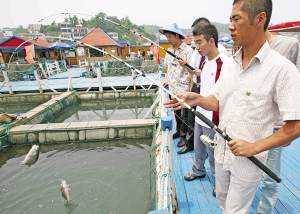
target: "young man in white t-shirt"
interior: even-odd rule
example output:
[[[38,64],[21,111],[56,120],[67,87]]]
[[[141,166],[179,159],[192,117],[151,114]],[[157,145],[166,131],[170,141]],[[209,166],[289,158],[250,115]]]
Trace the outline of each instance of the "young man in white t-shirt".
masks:
[[[220,75],[223,62],[227,59],[227,56],[218,50],[218,31],[214,25],[208,25],[204,26],[196,26],[193,31],[194,37],[194,41],[196,45],[196,49],[201,56],[205,56],[205,60],[202,65],[201,70],[201,85],[200,94],[203,96],[209,96],[209,92],[214,85],[217,81]],[[200,135],[206,135],[213,139],[215,134],[213,130],[203,122],[199,118],[195,118],[194,141],[195,159],[193,164],[192,171],[184,176],[185,180],[190,181],[194,180],[199,177],[200,178],[205,177],[206,173],[204,164],[208,155],[209,161],[210,166],[213,176],[215,175],[214,150],[210,147],[206,147],[200,140]],[[204,109],[199,106],[197,106],[196,110],[204,115],[218,126],[219,120],[219,112],[208,111]]]

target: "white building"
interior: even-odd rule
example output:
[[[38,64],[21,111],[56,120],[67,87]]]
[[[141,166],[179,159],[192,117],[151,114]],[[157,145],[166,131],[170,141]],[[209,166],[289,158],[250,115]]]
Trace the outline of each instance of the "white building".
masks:
[[[39,33],[41,26],[41,24],[29,24],[27,28],[30,33]]]
[[[72,38],[75,40],[79,40],[88,33],[88,28],[86,27],[82,27],[82,25],[76,25],[75,27],[71,27]]]
[[[64,38],[72,39],[72,32],[71,28],[73,27],[72,24],[72,22],[61,22],[59,23],[61,32],[61,37]]]
[[[118,40],[118,33],[116,32],[108,32],[107,34],[112,38],[115,40]]]
[[[9,37],[13,36],[13,34],[12,29],[8,28],[4,28],[2,29],[3,33],[4,38],[5,37]]]

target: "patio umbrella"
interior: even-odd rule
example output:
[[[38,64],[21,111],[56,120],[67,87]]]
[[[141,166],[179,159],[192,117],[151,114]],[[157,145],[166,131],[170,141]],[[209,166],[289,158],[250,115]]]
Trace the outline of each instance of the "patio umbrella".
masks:
[[[52,43],[46,47],[48,48],[46,49],[59,49],[60,51],[61,60],[62,60],[62,56],[61,49],[67,49],[72,48],[71,46],[65,43],[61,42],[54,42],[56,43]]]
[[[65,43],[61,42],[54,42],[56,43],[52,43],[46,47],[49,49],[57,49],[59,48],[63,49],[67,48],[71,48],[71,46]]]
[[[220,35],[218,38],[218,42],[225,42],[226,43],[230,41],[231,39],[231,35]]]

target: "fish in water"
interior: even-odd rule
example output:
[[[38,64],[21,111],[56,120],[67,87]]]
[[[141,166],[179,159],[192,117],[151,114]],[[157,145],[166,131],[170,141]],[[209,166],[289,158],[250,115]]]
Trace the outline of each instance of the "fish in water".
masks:
[[[71,190],[71,189],[67,187],[70,185],[67,185],[66,180],[62,180],[61,178],[61,188],[62,196],[66,199],[68,204],[69,204],[69,203],[71,199],[71,197],[69,195],[69,190]]]
[[[35,164],[39,157],[39,145],[33,145],[28,153],[25,158],[24,161],[20,161],[20,163],[26,165],[30,165],[28,166]]]

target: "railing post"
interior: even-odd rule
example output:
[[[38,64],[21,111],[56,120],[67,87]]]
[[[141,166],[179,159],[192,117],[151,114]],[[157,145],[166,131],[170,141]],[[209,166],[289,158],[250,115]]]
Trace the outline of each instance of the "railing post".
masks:
[[[35,76],[38,86],[40,93],[43,93],[43,91],[42,87],[40,83],[40,80],[35,67],[34,66],[33,71]]]
[[[13,91],[11,87],[7,73],[5,69],[6,68],[2,68],[2,72],[4,77],[4,81],[0,88],[1,89],[5,84],[5,82],[7,86],[10,94],[13,94]]]
[[[136,86],[135,75],[135,70],[133,69],[131,69],[132,73],[133,82],[133,86],[134,90],[136,90]],[[133,67],[133,64],[130,65]]]
[[[97,76],[98,83],[99,87],[99,90],[102,94],[103,92],[103,88],[101,79],[101,75],[100,64],[98,65],[96,66]],[[100,63],[100,61],[98,62]]]
[[[45,78],[48,78],[45,72],[43,67],[42,62],[38,62],[39,67],[40,67],[43,74]]]
[[[73,90],[72,77],[70,69],[70,66],[67,66],[67,69],[69,77],[69,83],[68,92],[70,88],[72,90]]]

